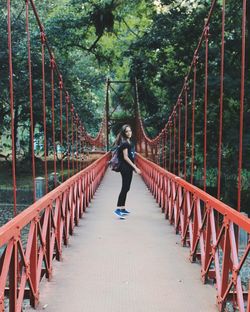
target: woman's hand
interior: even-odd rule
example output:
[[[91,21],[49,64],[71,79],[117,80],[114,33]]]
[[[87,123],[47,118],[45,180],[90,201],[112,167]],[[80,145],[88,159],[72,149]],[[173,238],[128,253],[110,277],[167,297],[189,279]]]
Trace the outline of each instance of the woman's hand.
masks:
[[[141,170],[137,167],[135,169],[136,173],[140,175],[141,174]]]
[[[128,164],[132,167],[133,167],[136,172],[136,173],[140,175],[141,174],[141,170],[129,159],[128,154],[128,150],[127,148],[123,150],[123,152],[124,160],[127,161]]]

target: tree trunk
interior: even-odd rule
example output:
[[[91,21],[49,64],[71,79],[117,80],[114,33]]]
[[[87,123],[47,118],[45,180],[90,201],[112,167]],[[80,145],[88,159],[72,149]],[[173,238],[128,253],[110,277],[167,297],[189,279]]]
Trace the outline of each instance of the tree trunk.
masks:
[[[28,158],[32,163],[32,143],[34,146],[34,142],[32,142],[31,133],[31,129],[29,126],[29,150],[27,159]],[[34,119],[33,120],[33,135],[34,133],[35,125],[36,123]]]

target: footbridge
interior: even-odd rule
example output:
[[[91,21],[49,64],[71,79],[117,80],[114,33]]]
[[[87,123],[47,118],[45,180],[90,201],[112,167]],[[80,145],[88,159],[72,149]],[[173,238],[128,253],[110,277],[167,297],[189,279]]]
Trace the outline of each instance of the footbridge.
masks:
[[[20,212],[17,197],[17,171],[18,165],[15,116],[17,112],[15,93],[22,75],[15,73],[15,58],[19,56],[13,53],[12,3],[8,0],[6,4],[6,39],[8,48],[4,52],[8,78],[0,76],[8,85],[8,135],[11,139],[11,162],[13,214],[0,228],[0,311],[31,311],[35,310],[56,311],[159,311],[250,311],[249,279],[250,221],[242,201],[246,179],[243,159],[244,147],[243,141],[248,138],[244,129],[244,116],[248,116],[246,88],[247,81],[246,40],[247,36],[246,1],[243,1],[241,35],[233,32],[232,36],[240,36],[241,47],[235,53],[240,56],[239,69],[240,80],[237,117],[235,121],[238,125],[237,146],[232,157],[237,165],[237,177],[235,187],[237,200],[235,206],[225,201],[224,190],[229,178],[224,181],[223,168],[223,117],[231,113],[231,108],[224,99],[227,91],[224,84],[226,73],[225,62],[226,2],[212,1],[194,55],[175,104],[162,129],[156,137],[150,138],[145,127],[140,105],[140,82],[135,78],[128,81],[106,81],[106,101],[98,133],[94,138],[85,128],[84,121],[64,83],[59,61],[53,52],[35,4],[33,0],[24,1],[27,44],[27,64],[25,68],[27,88],[26,103],[29,109],[30,163],[33,203]],[[133,130],[136,144],[136,163],[142,172],[141,176],[135,174],[128,197],[128,209],[132,212],[122,221],[113,214],[121,182],[119,173],[112,172],[107,165],[112,155],[109,148],[110,120],[109,97],[115,83],[130,83],[133,88],[134,102]],[[34,89],[32,46],[29,20],[32,16],[36,21],[40,36],[39,46],[41,59],[35,65],[41,67],[41,84],[39,92]],[[40,96],[42,121],[42,152],[38,152],[34,115],[36,111],[35,92]],[[215,82],[209,79],[209,63],[215,61],[220,63],[217,84],[219,97],[210,101],[209,92]],[[220,37],[221,43],[216,60],[209,59],[209,52],[215,36]],[[44,185],[43,196],[38,196],[38,181],[39,163],[42,167]],[[210,27],[216,19],[222,26],[221,34],[210,34]],[[208,114],[208,105],[217,105],[218,115]],[[207,178],[213,166],[215,191],[211,189],[211,181]],[[218,155],[216,164],[209,163],[211,152]]]

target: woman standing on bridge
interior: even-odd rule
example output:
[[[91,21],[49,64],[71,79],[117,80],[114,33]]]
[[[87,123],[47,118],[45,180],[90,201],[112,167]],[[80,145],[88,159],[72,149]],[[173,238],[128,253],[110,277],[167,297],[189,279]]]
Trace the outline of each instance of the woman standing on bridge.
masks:
[[[135,149],[134,145],[131,141],[132,133],[131,127],[128,125],[123,125],[115,143],[118,147],[118,158],[120,161],[120,170],[122,178],[122,186],[121,191],[119,195],[117,205],[117,209],[113,212],[121,219],[125,219],[124,215],[131,213],[125,209],[125,205],[127,193],[129,191],[134,170],[137,174],[141,174],[140,170],[134,163],[135,153]]]

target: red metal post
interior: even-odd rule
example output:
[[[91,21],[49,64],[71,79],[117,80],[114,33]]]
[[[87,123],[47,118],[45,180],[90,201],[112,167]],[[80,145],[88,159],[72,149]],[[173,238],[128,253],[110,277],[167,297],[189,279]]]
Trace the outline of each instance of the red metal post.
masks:
[[[13,248],[11,258],[9,277],[9,311],[14,312],[15,312],[17,307],[18,287],[18,279],[17,281],[18,275],[18,253],[17,238],[16,236],[13,240]]]
[[[27,257],[30,252],[30,278],[32,282],[32,286],[34,291],[34,295],[31,291],[32,294],[30,299],[31,305],[31,306],[35,308],[37,306],[39,293],[38,292],[38,276],[37,272],[38,250],[38,244],[37,240],[38,234],[38,218],[36,218],[31,224],[30,229],[30,233],[34,232],[33,233],[33,238],[30,240],[28,240],[26,252]]]

